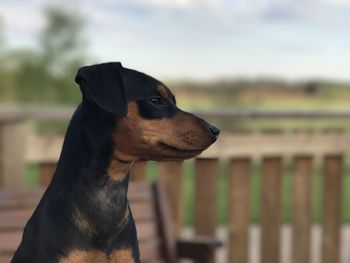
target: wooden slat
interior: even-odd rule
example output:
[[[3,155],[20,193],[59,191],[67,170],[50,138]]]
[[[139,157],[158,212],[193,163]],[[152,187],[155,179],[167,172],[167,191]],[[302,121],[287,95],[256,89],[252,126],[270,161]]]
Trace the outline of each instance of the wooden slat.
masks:
[[[139,181],[135,182],[130,182],[128,192],[128,199],[132,202],[136,201],[140,201],[153,200],[153,195],[151,187],[149,183],[145,181]]]
[[[131,169],[131,181],[146,181],[146,173],[147,163],[145,162],[138,162],[134,163]]]
[[[7,254],[3,255],[0,254],[0,262],[3,263],[10,263],[13,255],[11,254],[5,255]]]
[[[153,186],[155,197],[155,202],[157,214],[157,218],[162,218],[158,222],[159,232],[161,236],[162,240],[162,252],[165,259],[165,262],[170,263],[174,263],[178,262],[176,254],[176,238],[174,225],[172,221],[171,212],[166,201],[166,197],[165,192],[159,180],[157,180]]]
[[[132,212],[135,222],[147,221],[151,221],[156,219],[154,208],[154,204],[150,202],[130,202],[130,204]]]
[[[5,253],[14,253],[14,252],[17,248],[19,245],[22,238],[22,231],[15,231],[11,232],[0,232],[0,254]]]
[[[250,167],[251,163],[249,158],[243,159],[234,159],[230,161],[229,184],[229,249],[229,263],[248,263],[248,239],[250,208]]]
[[[164,188],[166,194],[169,207],[170,211],[172,211],[172,215],[173,221],[176,226],[177,233],[180,233],[182,224],[183,213],[182,198],[182,185],[183,181],[182,174],[182,161],[168,161],[162,162],[160,164],[159,174],[160,180]]]
[[[297,156],[294,160],[293,185],[293,237],[292,242],[293,246],[292,253],[292,263],[310,263],[311,221],[312,192],[312,177],[313,173],[312,160],[312,156]]]
[[[328,134],[320,133],[308,134],[304,133],[296,134],[289,133],[277,134],[261,134],[254,133],[254,134],[220,135],[217,141],[207,150],[202,153],[199,157],[229,158],[247,156],[253,157],[253,159],[259,159],[263,156],[275,156],[292,157],[298,154],[308,155],[312,155],[316,157],[320,157],[327,153],[328,154],[343,152],[350,152],[350,133],[338,134]]]
[[[13,187],[20,187],[24,186],[25,162],[25,148],[27,143],[26,140],[28,132],[27,131],[26,123],[22,120],[18,121],[0,122],[0,188]]]
[[[197,158],[195,162],[195,170],[196,168],[195,177],[195,200],[196,204],[195,209],[195,234],[201,236],[215,237],[216,228],[217,224],[217,194],[218,172],[218,159]],[[214,257],[213,257],[209,259],[208,258],[208,262],[214,262]]]
[[[325,173],[324,184],[324,213],[323,232],[322,253],[323,256],[322,261],[324,263],[339,263],[340,243],[341,210],[342,179],[343,171],[343,160],[342,156],[338,155],[333,155],[331,156],[326,156],[324,160],[324,169]]]
[[[218,166],[218,159],[204,159],[200,158],[195,161],[196,170],[195,174],[196,188],[195,201],[196,199],[195,218],[195,231],[196,235],[215,237],[217,218],[216,219],[217,212],[217,198]]]
[[[39,165],[39,169],[40,185],[44,187],[47,187],[51,181],[57,166],[57,163],[55,162],[51,163],[40,163]]]
[[[282,159],[279,157],[267,157],[263,159],[262,182],[262,200],[261,223],[262,230],[261,241],[261,263],[279,263],[280,251],[280,236],[281,214],[281,193],[282,171]]]
[[[161,242],[158,240],[151,240],[153,241],[139,242],[139,247],[141,260],[143,263],[147,263],[164,262],[162,261],[156,261],[161,258]]]
[[[40,188],[35,188],[37,189],[4,189],[0,190],[0,209],[13,209],[29,207],[33,208],[37,205],[41,198],[44,192],[44,189]]]
[[[25,208],[27,209],[13,210],[0,210],[0,231],[20,230],[24,230],[23,229],[26,223],[29,219],[30,217],[33,213],[33,209],[31,208]]]
[[[159,238],[159,234],[157,229],[156,222],[154,221],[150,222],[140,222],[136,224],[137,234],[138,240],[141,241],[147,241],[154,240]]]

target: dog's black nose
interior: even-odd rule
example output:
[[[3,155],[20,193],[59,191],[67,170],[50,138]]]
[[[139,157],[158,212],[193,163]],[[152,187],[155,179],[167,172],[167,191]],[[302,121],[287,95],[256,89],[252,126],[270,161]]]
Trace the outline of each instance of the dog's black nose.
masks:
[[[218,136],[220,133],[220,129],[214,126],[210,125],[209,128],[213,135]]]

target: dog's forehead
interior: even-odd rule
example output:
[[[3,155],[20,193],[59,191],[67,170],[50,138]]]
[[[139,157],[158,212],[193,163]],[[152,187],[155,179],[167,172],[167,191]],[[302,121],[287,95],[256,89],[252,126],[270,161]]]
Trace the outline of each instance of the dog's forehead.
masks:
[[[159,92],[157,88],[163,84],[156,79],[150,76],[140,72],[131,69],[123,68],[121,76],[122,76],[122,80],[124,88],[125,95],[127,100],[134,100],[152,98],[159,96]]]

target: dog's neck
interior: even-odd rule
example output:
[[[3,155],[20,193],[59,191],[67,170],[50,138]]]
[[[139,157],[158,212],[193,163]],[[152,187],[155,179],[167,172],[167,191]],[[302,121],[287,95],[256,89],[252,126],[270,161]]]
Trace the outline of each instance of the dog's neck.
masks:
[[[125,179],[125,178],[130,171],[130,169],[133,164],[133,162],[131,162],[120,160],[116,158],[112,158],[109,164],[107,171],[107,175],[111,178],[116,182],[119,182]]]
[[[64,184],[65,188],[73,187],[83,181],[96,180],[104,180],[109,179],[116,183],[120,182],[126,177],[133,162],[121,160],[115,153],[117,145],[114,145],[112,134],[115,128],[115,120],[104,112],[95,114],[88,112],[81,105],[75,113],[68,128],[59,162],[53,181],[56,184]]]
[[[66,217],[70,217],[75,225],[77,230],[87,243],[91,242],[96,244],[107,253],[119,246],[118,241],[123,240],[124,246],[136,239],[135,227],[129,211],[129,207],[127,197],[129,174],[132,162],[124,162],[113,157],[113,147],[117,147],[109,141],[103,141],[97,145],[90,145],[88,135],[81,124],[82,120],[77,114],[73,119],[67,132],[64,145],[56,173],[47,191],[51,193],[46,195],[48,199],[61,194],[63,198],[69,198],[69,203],[64,212]]]

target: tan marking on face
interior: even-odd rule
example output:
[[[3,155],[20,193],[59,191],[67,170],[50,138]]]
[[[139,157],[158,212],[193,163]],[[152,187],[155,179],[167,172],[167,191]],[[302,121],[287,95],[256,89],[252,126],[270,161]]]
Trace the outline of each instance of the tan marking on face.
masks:
[[[198,118],[194,116],[180,111],[170,118],[152,119],[145,119],[140,116],[137,104],[136,102],[130,101],[128,104],[128,112],[127,116],[117,119],[117,126],[116,131],[113,135],[113,139],[116,145],[114,154],[115,158],[125,161],[144,160],[184,159],[193,157],[209,146],[213,141],[208,128],[204,122]],[[174,151],[169,148],[162,147],[159,143],[163,143],[184,151]]]
[[[111,255],[107,255],[105,252],[95,250],[93,251],[74,250],[66,257],[60,260],[59,263],[133,263],[135,262],[132,256],[132,252],[131,249],[121,249],[114,251]]]
[[[127,162],[127,163],[119,161],[117,156],[113,156],[113,157],[111,160],[108,168],[107,171],[108,176],[110,176],[113,180],[117,181],[121,181],[126,178],[131,166],[132,166],[132,162]]]
[[[159,93],[161,97],[166,98],[164,99],[169,99],[170,95],[169,97],[169,93],[166,87],[162,85],[159,85],[156,89]]]

